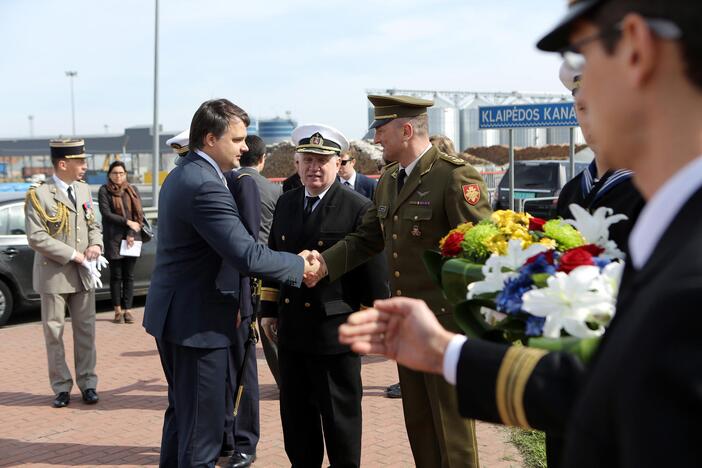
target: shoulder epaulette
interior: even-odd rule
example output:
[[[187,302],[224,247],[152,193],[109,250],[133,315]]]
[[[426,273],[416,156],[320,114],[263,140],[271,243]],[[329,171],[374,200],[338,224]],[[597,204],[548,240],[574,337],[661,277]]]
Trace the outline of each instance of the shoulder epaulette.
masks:
[[[36,181],[32,182],[28,190],[34,190],[45,183],[45,181],[44,181],[38,180],[40,181]]]
[[[466,165],[467,163],[466,161],[456,156],[450,155],[443,153],[440,154],[440,159],[442,159],[452,164],[459,166]]]
[[[82,183],[87,184],[87,182],[85,180],[81,179],[80,179],[76,181]]]

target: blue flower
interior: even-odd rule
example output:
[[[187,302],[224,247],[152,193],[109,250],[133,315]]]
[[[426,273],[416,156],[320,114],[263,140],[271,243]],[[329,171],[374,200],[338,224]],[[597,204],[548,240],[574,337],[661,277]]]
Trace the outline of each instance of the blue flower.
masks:
[[[532,263],[523,266],[520,270],[520,272],[530,276],[534,274],[546,273],[552,276],[556,271],[556,267],[549,262],[546,254],[543,253],[538,255]]]
[[[515,314],[521,311],[522,305],[522,295],[526,292],[532,289],[533,283],[530,275],[522,273],[517,277],[507,280],[502,291],[498,295],[496,299],[496,305],[498,311],[510,314]]]
[[[594,263],[594,265],[598,267],[601,270],[612,262],[611,258],[606,257],[602,256],[598,256],[593,259]]]
[[[545,317],[538,317],[530,315],[529,316],[526,321],[526,327],[525,332],[526,336],[542,336],[545,321]]]

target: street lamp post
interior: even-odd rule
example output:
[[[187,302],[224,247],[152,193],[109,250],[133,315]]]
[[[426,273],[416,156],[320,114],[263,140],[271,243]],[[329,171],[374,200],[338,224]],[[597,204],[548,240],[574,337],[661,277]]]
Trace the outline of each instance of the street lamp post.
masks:
[[[158,9],[159,1],[155,0],[155,27],[154,50],[154,98],[153,121],[153,150],[152,173],[152,206],[158,206],[159,165],[160,153],[158,115],[158,36],[159,14]]]
[[[30,137],[34,138],[34,128],[33,124],[34,116],[32,115],[28,115],[29,129],[29,133]]]
[[[72,135],[74,136],[76,135],[75,120],[75,114],[74,93],[74,89],[73,80],[77,75],[77,71],[66,71],[65,74],[68,78],[69,76],[71,95],[71,103],[72,125]]]

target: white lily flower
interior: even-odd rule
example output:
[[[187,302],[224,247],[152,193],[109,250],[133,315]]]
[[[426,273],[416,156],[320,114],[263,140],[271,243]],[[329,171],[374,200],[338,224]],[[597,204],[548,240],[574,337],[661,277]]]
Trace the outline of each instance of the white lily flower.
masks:
[[[533,244],[522,250],[523,241],[512,239],[508,243],[507,255],[492,254],[483,266],[482,270],[485,280],[474,282],[468,285],[468,290],[467,299],[471,299],[478,295],[500,291],[502,290],[506,281],[511,278],[517,276],[516,271],[523,266],[528,259],[538,254],[550,250],[547,246],[540,244]]]
[[[603,283],[598,266],[581,266],[568,273],[559,272],[547,279],[547,288],[531,290],[523,295],[523,310],[535,316],[545,317],[543,336],[551,338],[561,337],[561,329],[575,337],[582,338],[601,336],[604,332],[604,326],[600,325],[596,330],[591,330],[585,322],[592,321],[601,322],[614,314],[614,297],[602,287]],[[613,267],[610,273],[616,272]]]
[[[623,214],[610,215],[614,212],[611,208],[603,207],[598,208],[594,213],[590,214],[587,210],[576,204],[568,205],[575,220],[563,220],[567,223],[575,227],[583,236],[587,243],[595,244],[605,249],[605,253],[611,257],[620,258],[624,258],[623,252],[617,248],[616,244],[609,239],[609,227],[618,222],[629,218]]]

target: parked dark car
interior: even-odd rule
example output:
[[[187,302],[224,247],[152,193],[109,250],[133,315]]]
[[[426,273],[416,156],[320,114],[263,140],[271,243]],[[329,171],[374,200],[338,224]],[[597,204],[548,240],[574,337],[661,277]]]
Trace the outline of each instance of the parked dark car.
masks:
[[[32,273],[34,253],[28,245],[25,229],[24,200],[25,192],[0,192],[0,326],[4,325],[12,314],[33,305],[38,305],[40,301],[39,294],[34,291],[32,285]],[[135,295],[146,295],[149,285],[150,277],[154,267],[157,238],[156,234],[152,241],[143,245],[141,258],[136,262],[135,275]],[[101,272],[102,288],[96,290],[96,300],[109,299],[109,266]],[[147,211],[146,215],[156,233],[155,213]],[[99,210],[94,210],[99,222],[101,221]]]
[[[535,216],[546,219],[550,219],[556,217],[556,201],[563,187],[568,181],[568,169],[569,161],[557,160],[535,160],[533,161],[521,161],[515,162],[515,186],[514,190],[515,210],[519,210],[520,200],[525,201],[537,198],[549,198],[549,200],[530,201],[524,204],[525,211]],[[508,168],[498,186],[493,208],[497,210],[502,209],[509,209],[509,180],[511,168]],[[589,162],[575,162],[575,176],[583,170],[588,167]]]

